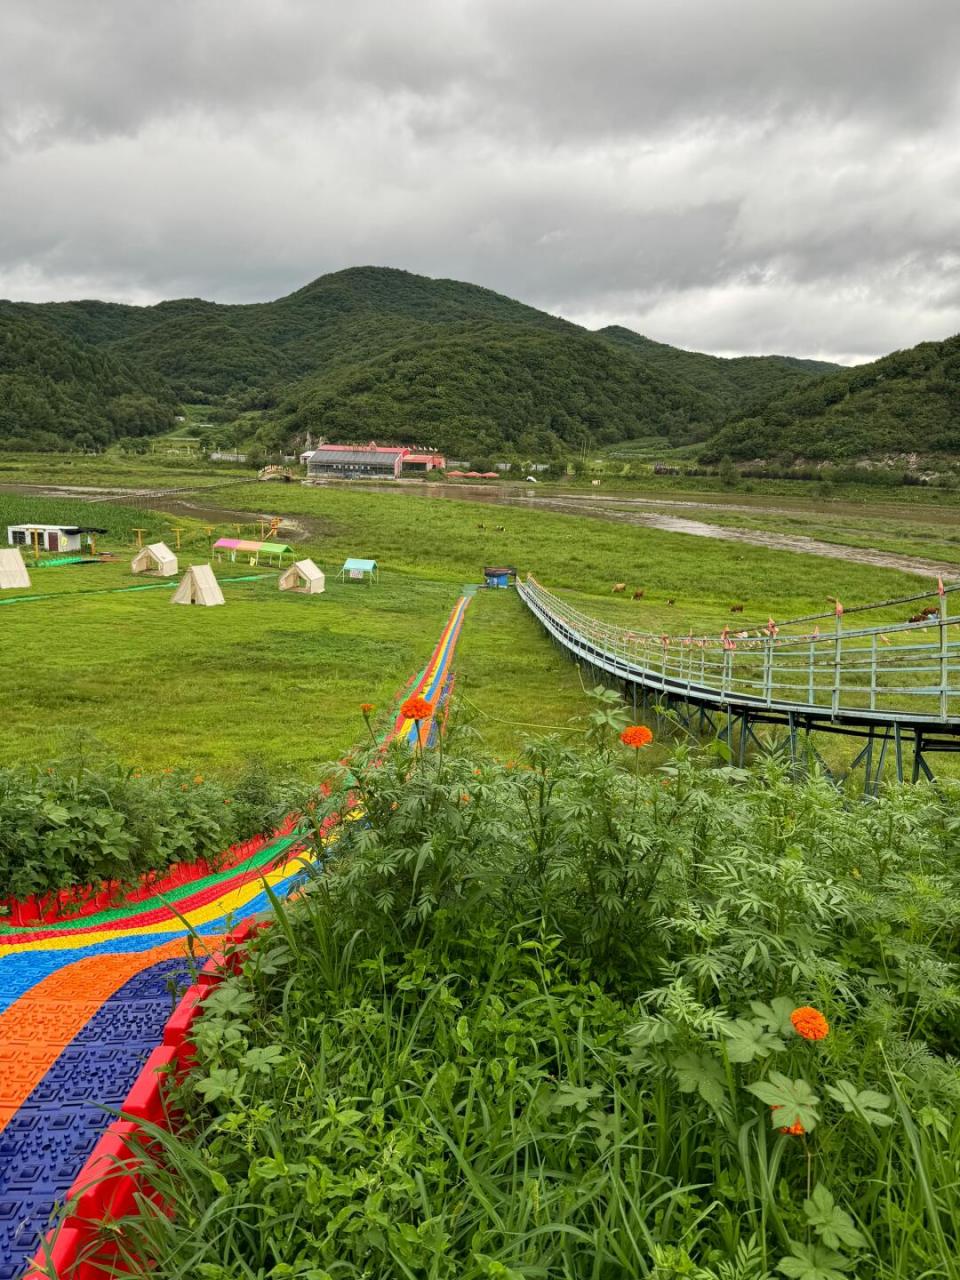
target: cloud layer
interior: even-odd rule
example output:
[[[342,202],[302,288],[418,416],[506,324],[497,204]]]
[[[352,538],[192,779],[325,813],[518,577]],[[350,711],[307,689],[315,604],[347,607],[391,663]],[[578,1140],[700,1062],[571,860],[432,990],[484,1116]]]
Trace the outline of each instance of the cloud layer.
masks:
[[[128,0],[7,0],[0,17],[0,296],[40,300],[91,295],[140,302],[185,295],[248,302],[277,296],[330,269],[373,262],[481,283],[591,326],[622,323],[663,341],[726,354],[776,351],[854,361],[960,330],[960,7],[952,0],[808,0],[802,7],[759,0],[597,0],[592,6],[561,0],[356,0],[345,6],[298,0]]]

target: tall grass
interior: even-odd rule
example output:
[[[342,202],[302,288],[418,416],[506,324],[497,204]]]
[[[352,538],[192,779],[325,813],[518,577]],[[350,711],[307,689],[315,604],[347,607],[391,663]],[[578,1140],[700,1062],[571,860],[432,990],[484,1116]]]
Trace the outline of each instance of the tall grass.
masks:
[[[960,1276],[960,1151],[957,964],[960,893],[954,796],[919,787],[855,807],[820,779],[798,784],[772,767],[757,775],[703,767],[683,752],[649,775],[610,750],[611,711],[598,707],[592,747],[576,753],[549,740],[530,746],[522,768],[503,767],[466,748],[416,762],[401,751],[344,781],[363,798],[365,821],[345,827],[325,869],[254,948],[242,974],[211,995],[197,1037],[200,1065],[181,1093],[186,1120],[154,1173],[173,1215],[153,1210],[123,1229],[129,1258],[150,1258],[163,1280],[295,1277],[539,1278],[757,1280],[782,1274],[808,1280],[905,1280]],[[809,1004],[825,1014],[830,1032],[816,1041],[797,1034],[790,1013]]]

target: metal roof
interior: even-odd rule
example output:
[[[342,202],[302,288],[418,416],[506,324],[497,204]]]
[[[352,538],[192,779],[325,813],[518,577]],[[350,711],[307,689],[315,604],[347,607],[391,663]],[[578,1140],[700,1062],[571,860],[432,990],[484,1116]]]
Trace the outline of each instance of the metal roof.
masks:
[[[84,527],[72,525],[56,524],[23,523],[7,525],[8,533],[13,530],[33,531],[57,531],[71,536],[86,533],[105,534],[109,531],[103,528],[93,527]]]
[[[377,568],[377,561],[368,559],[349,558],[345,560],[341,571],[360,570],[367,572],[371,572]]]
[[[364,463],[368,465],[375,464],[392,466],[395,461],[404,452],[399,448],[388,450],[341,449],[331,450],[321,448],[314,451],[308,459],[308,468],[319,463],[359,464]]]

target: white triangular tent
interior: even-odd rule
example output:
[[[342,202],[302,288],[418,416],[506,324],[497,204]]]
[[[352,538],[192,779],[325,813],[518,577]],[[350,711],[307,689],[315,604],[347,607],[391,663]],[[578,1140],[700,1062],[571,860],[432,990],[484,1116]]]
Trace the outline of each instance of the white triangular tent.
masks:
[[[279,578],[279,590],[284,591],[296,591],[307,594],[317,594],[325,592],[325,575],[310,558],[293,563]]]
[[[170,601],[175,604],[192,604],[212,606],[225,604],[224,596],[210,565],[190,566]]]
[[[0,549],[0,590],[19,588],[29,588],[31,584],[29,576],[20,551],[16,548],[10,549]]]
[[[134,574],[147,573],[157,576],[166,577],[175,576],[178,571],[178,561],[176,556],[164,543],[160,542],[143,547],[132,560],[131,569]]]

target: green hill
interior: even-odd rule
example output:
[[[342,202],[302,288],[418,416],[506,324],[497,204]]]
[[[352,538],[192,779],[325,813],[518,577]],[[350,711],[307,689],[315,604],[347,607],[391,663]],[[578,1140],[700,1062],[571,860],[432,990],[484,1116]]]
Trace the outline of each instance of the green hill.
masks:
[[[42,304],[0,304],[0,315],[37,325],[87,358],[73,392],[77,400],[84,377],[90,382],[86,412],[66,411],[62,440],[100,443],[153,428],[145,403],[207,402],[229,417],[251,409],[266,411],[263,440],[276,445],[308,430],[336,440],[413,438],[465,456],[507,448],[537,453],[652,438],[680,446],[705,441],[732,413],[741,418],[758,412],[770,396],[783,396],[831,367],[777,356],[726,360],[671,348],[616,327],[593,333],[487,289],[451,280],[435,280],[394,269],[365,267],[332,273],[275,302],[228,306],[187,298],[144,308],[92,301]],[[48,441],[65,410],[60,398],[38,386],[18,403],[16,440]],[[88,364],[97,355],[131,384],[127,393],[143,402],[136,430],[116,428],[99,385],[105,375]],[[45,358],[55,359],[48,336],[37,348],[34,372],[39,378]]]
[[[815,377],[837,372],[842,366],[826,362],[777,355],[725,358],[686,350],[657,342],[620,326],[609,326],[598,331],[599,335],[629,350],[647,365],[674,376],[716,400],[726,413],[741,412],[788,392]]]
[[[941,342],[928,342],[834,374],[780,396],[750,416],[736,416],[714,435],[701,456],[711,462],[726,454],[739,459],[785,457],[818,460],[845,460],[915,452],[923,455],[960,453],[960,335]]]
[[[132,368],[122,359],[62,333],[39,320],[12,313],[0,307],[0,449],[100,448],[120,438],[154,434],[173,427],[177,399],[161,380],[139,368]]]
[[[537,454],[658,434],[674,442],[702,438],[718,418],[716,404],[707,396],[634,360],[621,358],[608,344],[584,331],[556,332],[545,326],[488,321],[438,327],[418,326],[368,358],[336,364],[292,387],[278,409],[280,433],[321,432],[331,439],[425,440],[443,450],[468,456],[509,448]]]

